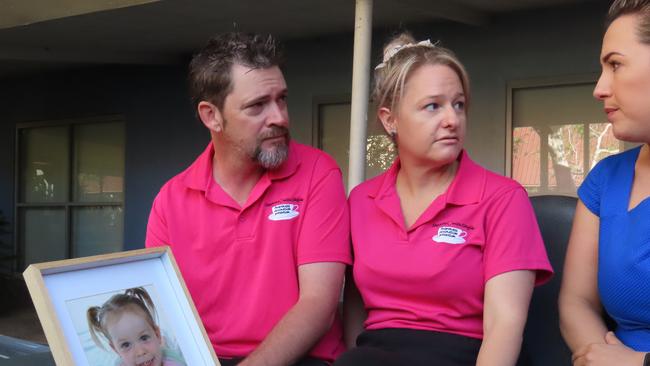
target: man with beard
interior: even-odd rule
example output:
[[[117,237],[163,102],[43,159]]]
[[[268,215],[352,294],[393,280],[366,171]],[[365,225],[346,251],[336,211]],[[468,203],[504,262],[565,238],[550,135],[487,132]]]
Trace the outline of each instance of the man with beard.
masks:
[[[319,150],[290,141],[286,83],[280,68],[280,57],[274,38],[240,33],[228,33],[213,38],[192,60],[189,73],[190,91],[199,118],[210,132],[211,143],[189,168],[165,184],[155,199],[148,222],[146,246],[170,245],[215,350],[223,365],[326,365],[343,351],[342,334],[337,309],[345,265],[350,263],[348,213],[340,170],[331,158]]]

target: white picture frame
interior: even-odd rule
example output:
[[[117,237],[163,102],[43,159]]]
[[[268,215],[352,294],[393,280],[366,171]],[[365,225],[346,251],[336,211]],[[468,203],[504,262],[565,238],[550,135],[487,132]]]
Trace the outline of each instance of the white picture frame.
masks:
[[[117,352],[96,342],[97,337],[90,343],[90,327],[87,322],[86,313],[90,305],[100,306],[115,294],[123,294],[127,289],[140,288],[145,289],[153,301],[161,338],[167,337],[162,346],[168,347],[171,343],[186,365],[199,366],[220,366],[219,362],[169,247],[158,247],[124,252],[29,265],[23,274],[54,359],[57,365],[97,366],[100,362],[90,362],[98,351],[114,352],[114,357],[119,357]],[[88,332],[87,336],[82,336],[83,331]],[[92,349],[93,343],[98,349]]]

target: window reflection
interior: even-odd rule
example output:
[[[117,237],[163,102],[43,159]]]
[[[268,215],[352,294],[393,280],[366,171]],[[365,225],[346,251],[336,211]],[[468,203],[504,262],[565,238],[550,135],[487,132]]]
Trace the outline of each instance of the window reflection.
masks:
[[[55,126],[34,127],[30,126],[20,127],[18,132],[19,190],[17,201],[20,211],[17,221],[18,227],[17,237],[22,246],[21,251],[25,266],[37,262],[118,251],[123,249],[124,155],[124,122],[109,121],[59,124]]]
[[[575,195],[577,189],[583,181],[591,168],[599,161],[608,156],[623,151],[623,143],[614,137],[609,123],[577,123],[560,125],[516,127],[513,131],[513,178],[522,184],[531,195],[544,194],[558,194]]]

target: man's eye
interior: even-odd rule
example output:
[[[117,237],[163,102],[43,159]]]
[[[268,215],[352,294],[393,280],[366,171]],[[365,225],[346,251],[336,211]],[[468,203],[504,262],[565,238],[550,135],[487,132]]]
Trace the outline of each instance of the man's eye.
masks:
[[[262,112],[264,108],[265,104],[265,102],[258,102],[251,104],[246,107],[246,112],[251,115],[256,115]]]

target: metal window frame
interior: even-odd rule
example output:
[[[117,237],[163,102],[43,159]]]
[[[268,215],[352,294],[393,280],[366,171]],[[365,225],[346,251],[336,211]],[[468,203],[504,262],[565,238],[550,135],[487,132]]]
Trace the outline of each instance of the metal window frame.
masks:
[[[104,202],[100,201],[90,202],[73,202],[74,178],[76,174],[74,143],[74,126],[83,125],[120,122],[124,124],[124,158],[126,162],[127,135],[126,130],[126,118],[121,115],[106,115],[93,117],[68,119],[33,121],[16,123],[14,141],[14,197],[13,252],[14,258],[12,272],[15,273],[25,266],[25,244],[20,229],[22,221],[20,214],[22,209],[47,207],[64,209],[65,230],[66,258],[71,258],[74,250],[72,236],[73,225],[72,210],[77,207],[121,207],[124,211],[126,207],[126,170],[124,176],[123,197],[121,202]],[[69,172],[68,199],[64,202],[21,202],[21,180],[22,176],[21,165],[22,158],[20,139],[20,132],[25,129],[44,127],[61,127],[68,126],[69,142],[69,162],[70,168]]]
[[[599,76],[598,72],[585,74],[516,80],[508,81],[506,87],[506,119],[505,126],[506,142],[504,154],[505,154],[505,164],[504,171],[506,176],[512,177],[513,145],[513,98],[515,90],[524,89],[529,89],[547,87],[561,87],[588,84],[595,84]],[[548,176],[546,168],[548,164],[548,150],[547,135],[540,136],[540,184],[543,188],[545,193],[548,188]],[[583,144],[584,148],[585,170],[589,168],[587,162],[589,155],[588,151],[589,147],[589,143]],[[585,122],[585,131],[588,131],[588,124]],[[584,138],[588,141],[589,135],[585,134]]]
[[[314,96],[312,99],[312,146],[322,150],[322,142],[323,124],[321,120],[321,109],[323,106],[337,104],[351,104],[351,94],[347,93],[343,94],[322,95]]]

